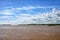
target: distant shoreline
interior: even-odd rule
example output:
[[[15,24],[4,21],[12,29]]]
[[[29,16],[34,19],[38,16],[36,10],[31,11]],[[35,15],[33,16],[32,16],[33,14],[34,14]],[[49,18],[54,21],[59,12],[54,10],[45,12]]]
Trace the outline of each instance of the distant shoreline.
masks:
[[[16,26],[27,25],[46,25],[51,26],[60,25],[60,24],[20,24],[16,25],[6,24],[0,24],[0,26]]]

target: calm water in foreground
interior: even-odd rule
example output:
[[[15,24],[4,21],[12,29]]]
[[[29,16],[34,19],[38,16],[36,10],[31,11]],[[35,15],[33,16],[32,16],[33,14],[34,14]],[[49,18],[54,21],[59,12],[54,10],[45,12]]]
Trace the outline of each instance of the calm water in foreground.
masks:
[[[22,25],[20,26],[14,26],[16,27],[9,26],[5,26],[7,27],[3,26],[4,27],[0,26],[0,40],[60,40],[60,25],[53,26],[43,25]]]

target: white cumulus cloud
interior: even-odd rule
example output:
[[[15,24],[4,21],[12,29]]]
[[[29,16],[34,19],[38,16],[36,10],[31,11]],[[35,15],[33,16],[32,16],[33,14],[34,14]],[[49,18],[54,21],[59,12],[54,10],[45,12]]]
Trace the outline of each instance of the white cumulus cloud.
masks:
[[[27,13],[24,14],[24,13],[19,13],[18,11],[21,11],[21,10],[32,10],[32,9],[36,9],[36,8],[45,8],[45,7],[36,6],[36,7],[32,6],[29,7],[29,6],[28,7],[25,6],[20,8],[11,8],[11,9],[7,9],[0,11],[0,14],[4,14],[4,16],[0,17],[0,19],[6,19],[6,21],[2,21],[2,22],[0,22],[0,24],[2,23],[2,24],[7,23],[7,24],[60,24],[60,10],[57,10],[56,8],[52,8],[52,11],[50,13],[46,12],[46,13],[36,13],[36,14],[31,14],[29,13],[27,14]],[[13,16],[13,14],[16,16]],[[18,12],[19,14],[17,15]],[[49,7],[48,7],[49,8]],[[16,14],[16,15],[15,14]],[[1,21],[1,20],[0,20]]]

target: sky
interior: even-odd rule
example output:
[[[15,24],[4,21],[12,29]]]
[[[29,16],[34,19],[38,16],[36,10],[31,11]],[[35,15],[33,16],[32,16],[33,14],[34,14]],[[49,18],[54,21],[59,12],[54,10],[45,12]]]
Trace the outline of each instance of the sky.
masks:
[[[60,24],[60,0],[0,0],[0,24],[10,24],[14,25],[19,24]]]

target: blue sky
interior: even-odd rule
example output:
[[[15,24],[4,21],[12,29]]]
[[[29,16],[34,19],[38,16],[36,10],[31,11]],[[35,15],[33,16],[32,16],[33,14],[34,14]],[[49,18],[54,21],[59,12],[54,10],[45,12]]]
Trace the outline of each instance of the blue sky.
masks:
[[[0,24],[60,24],[60,15],[59,17],[60,13],[60,0],[0,0]]]
[[[17,7],[28,6],[32,6],[30,5],[37,6],[59,6],[60,4],[60,0],[0,0],[0,6],[3,7],[8,7],[6,6],[11,7],[9,6],[13,7]]]

